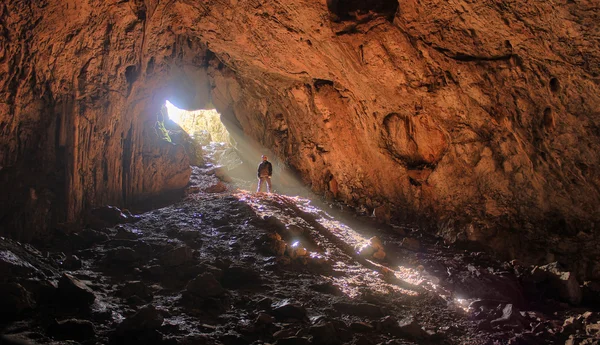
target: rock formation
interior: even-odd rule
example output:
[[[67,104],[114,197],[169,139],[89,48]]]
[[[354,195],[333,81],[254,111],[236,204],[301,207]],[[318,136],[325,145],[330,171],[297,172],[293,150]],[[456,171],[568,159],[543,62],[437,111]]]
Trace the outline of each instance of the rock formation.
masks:
[[[244,134],[273,151],[317,193],[330,193],[350,205],[370,208],[391,204],[392,215],[429,220],[449,240],[477,241],[499,252],[532,262],[569,261],[582,276],[600,277],[595,224],[600,220],[600,104],[598,36],[600,14],[592,1],[560,2],[505,1],[454,2],[407,0],[334,1],[218,0],[209,2],[140,0],[112,3],[100,1],[16,0],[0,5],[0,179],[3,195],[0,205],[3,233],[24,239],[40,236],[57,224],[77,222],[85,209],[106,204],[131,205],[141,198],[184,186],[189,171],[179,149],[166,149],[151,135],[158,111],[166,99],[181,108],[200,109],[212,102],[229,126],[239,126]],[[153,179],[148,168],[165,179]],[[152,151],[172,158],[144,154]]]

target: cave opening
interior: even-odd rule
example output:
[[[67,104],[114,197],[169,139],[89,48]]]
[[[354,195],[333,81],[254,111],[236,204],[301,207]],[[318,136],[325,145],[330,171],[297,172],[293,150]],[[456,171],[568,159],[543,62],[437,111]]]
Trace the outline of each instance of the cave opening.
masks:
[[[303,184],[296,171],[285,162],[285,158],[278,157],[276,153],[247,136],[233,117],[233,122],[214,108],[210,102],[204,109],[190,110],[180,109],[167,99],[159,112],[155,130],[157,135],[163,139],[173,143],[183,145],[190,159],[192,171],[196,169],[212,170],[219,179],[233,187],[241,190],[254,191],[258,188],[257,166],[261,161],[261,156],[266,155],[272,164],[273,171],[272,184],[274,193],[290,195],[310,195],[312,191]],[[191,179],[195,179],[193,171]]]
[[[210,106],[205,109],[189,110],[181,109],[172,104],[170,101],[166,100],[162,112],[167,114],[167,119],[164,123],[164,132],[158,134],[168,140],[172,140],[185,146],[192,166],[202,166],[211,165],[224,167],[228,170],[234,170],[243,163],[237,148],[237,143],[221,120],[221,115],[215,108]],[[159,132],[163,131],[159,128]]]

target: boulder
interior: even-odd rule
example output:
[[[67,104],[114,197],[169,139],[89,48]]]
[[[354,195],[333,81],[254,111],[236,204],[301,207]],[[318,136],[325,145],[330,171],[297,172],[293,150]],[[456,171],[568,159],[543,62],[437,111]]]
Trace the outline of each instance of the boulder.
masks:
[[[292,259],[300,257],[304,257],[308,255],[308,253],[307,249],[302,246],[299,241],[297,241],[292,244],[293,245],[287,246],[286,253]]]
[[[117,326],[116,333],[119,334],[145,332],[158,329],[162,325],[164,318],[160,312],[152,305],[147,305],[143,307],[133,315],[127,318]]]
[[[24,287],[17,283],[11,282],[13,283],[0,283],[0,321],[9,321],[17,319],[24,311],[31,309],[35,306],[35,302],[32,297],[32,296]]]
[[[87,320],[73,319],[68,319],[52,323],[47,330],[49,336],[59,340],[68,340],[85,341],[94,338],[96,335],[96,331],[93,323]]]
[[[301,305],[297,303],[293,302],[289,300],[283,300],[275,305],[270,312],[276,319],[280,320],[284,320],[293,319],[302,321],[307,319],[307,313],[305,308]]]
[[[73,234],[70,238],[72,243],[75,248],[88,248],[94,245],[100,244],[105,242],[109,240],[109,236],[102,232],[87,228],[77,233]]]
[[[268,297],[263,297],[265,298],[262,298],[256,302],[257,307],[263,310],[268,310],[272,309],[272,303],[273,303],[272,299]]]
[[[576,278],[574,273],[564,270],[557,261],[543,266],[537,266],[530,272],[535,282],[548,284],[551,288],[557,292],[557,297],[574,305],[580,304],[582,297],[582,291],[579,283]]]
[[[58,295],[61,303],[68,305],[82,307],[89,306],[94,303],[96,297],[94,292],[82,281],[68,274],[64,273],[60,279],[58,285]]]
[[[325,322],[310,327],[309,332],[313,337],[313,343],[318,344],[328,345],[333,344],[339,344],[340,342],[334,325],[330,322]]]
[[[377,329],[386,332],[388,332],[397,327],[399,323],[397,319],[392,316],[389,316],[389,315],[377,320],[376,326],[377,324]]]
[[[272,324],[275,320],[272,316],[264,312],[260,312],[254,322],[255,325],[257,326],[261,326],[268,325]]]
[[[185,289],[190,293],[198,297],[215,297],[223,295],[225,291],[219,282],[212,273],[206,272],[199,275],[188,283]]]
[[[509,325],[515,328],[519,329],[523,329],[528,326],[528,322],[512,304],[507,304],[502,307],[502,315],[497,318],[492,320],[490,323],[492,327],[498,326]]]
[[[198,266],[202,269],[203,272],[207,272],[211,273],[219,282],[223,277],[223,270],[209,263],[202,263]]]
[[[276,232],[272,232],[265,234],[260,237],[254,242],[261,250],[265,254],[280,256],[284,255],[286,252],[287,246],[286,242],[282,240],[281,236]]]
[[[133,315],[128,317],[117,326],[116,330],[112,333],[110,343],[115,345],[120,344],[124,345],[131,344],[163,344],[163,334],[157,330],[162,326],[164,319],[160,312],[151,305],[146,305]]]
[[[379,260],[383,260],[386,255],[384,248],[381,241],[378,237],[372,237],[365,243],[359,247],[358,252],[359,255],[366,258],[373,258]]]
[[[167,267],[174,267],[182,265],[191,262],[193,259],[193,250],[189,247],[184,245],[173,249],[162,255],[160,260],[162,264]]]
[[[285,241],[279,240],[272,240],[274,241],[270,241],[268,248],[271,253],[275,255],[280,256],[284,255],[287,249],[287,245]]]
[[[29,278],[31,279],[21,280],[20,283],[25,289],[31,293],[35,301],[41,304],[50,303],[55,299],[58,288],[57,282],[53,280],[48,280],[33,278]]]
[[[21,277],[30,275],[37,271],[35,267],[28,262],[17,255],[10,250],[6,249],[7,250],[0,250],[0,282],[8,277],[13,277],[17,276]]]

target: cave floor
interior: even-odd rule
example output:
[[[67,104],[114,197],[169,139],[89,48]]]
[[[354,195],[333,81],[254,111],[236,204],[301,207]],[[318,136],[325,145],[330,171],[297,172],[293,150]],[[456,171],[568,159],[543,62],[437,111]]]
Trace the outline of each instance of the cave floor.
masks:
[[[2,244],[33,268],[20,272],[24,279],[20,284],[30,291],[37,304],[19,311],[19,320],[10,319],[4,331],[12,340],[25,339],[29,343],[46,344],[362,344],[560,344],[587,336],[573,329],[565,332],[564,321],[585,311],[553,300],[533,299],[519,281],[517,268],[509,264],[497,261],[482,252],[471,252],[447,246],[440,240],[408,226],[380,224],[370,217],[360,217],[314,206],[309,199],[276,194],[252,193],[227,186],[206,169],[194,168],[190,193],[181,202],[139,215],[136,221],[57,237],[41,251],[6,240]]]

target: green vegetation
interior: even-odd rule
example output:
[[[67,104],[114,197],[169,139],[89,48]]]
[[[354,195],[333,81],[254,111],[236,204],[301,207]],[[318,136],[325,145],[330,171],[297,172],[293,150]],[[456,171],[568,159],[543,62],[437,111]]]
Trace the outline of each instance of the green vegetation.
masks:
[[[160,138],[169,142],[173,142],[172,141],[170,137],[166,128],[165,129],[164,121],[158,121],[155,123],[155,127],[156,133],[159,137]]]

